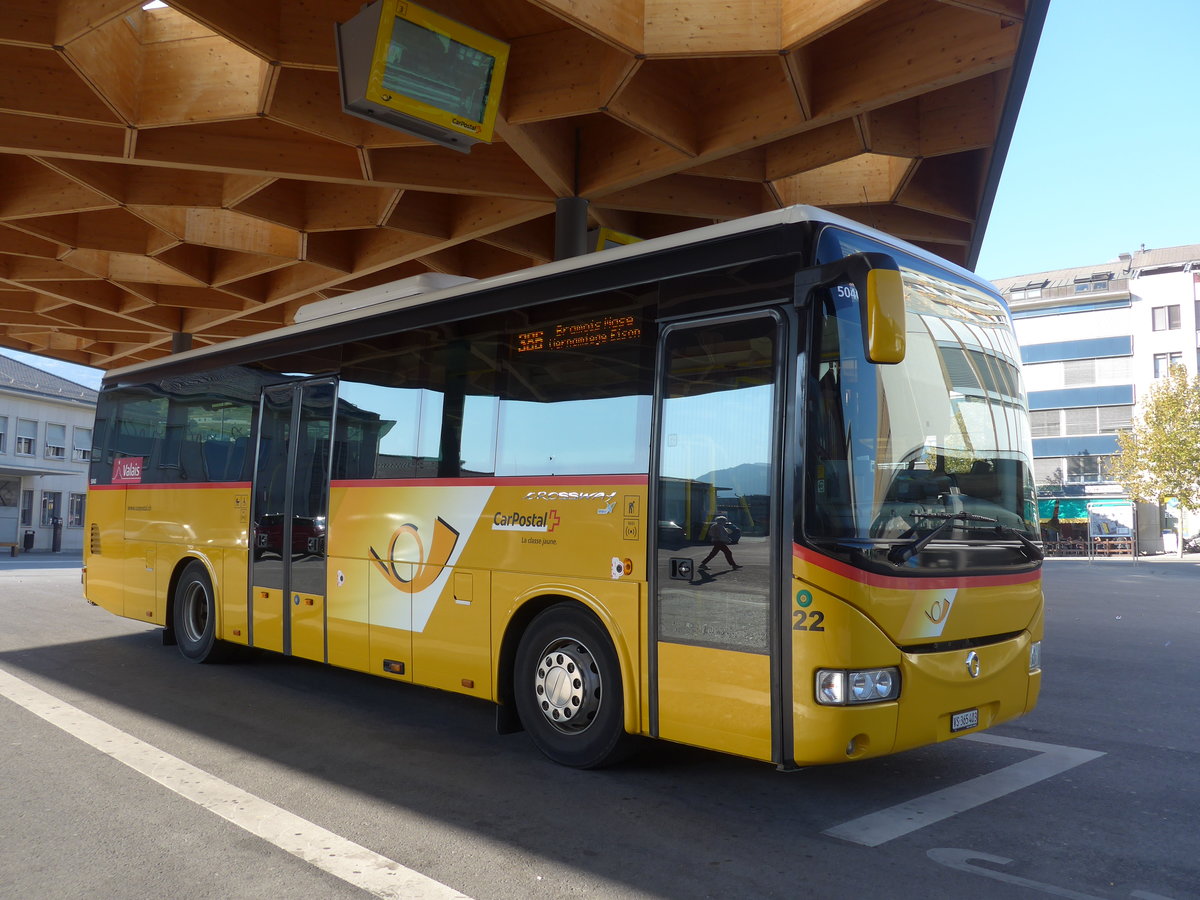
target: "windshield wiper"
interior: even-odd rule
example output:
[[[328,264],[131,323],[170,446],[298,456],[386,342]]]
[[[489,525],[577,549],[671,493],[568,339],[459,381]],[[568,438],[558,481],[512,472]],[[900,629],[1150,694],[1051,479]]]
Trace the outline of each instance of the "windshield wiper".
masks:
[[[920,552],[929,543],[947,529],[956,521],[996,523],[997,519],[965,512],[956,513],[914,513],[918,518],[939,519],[945,520],[922,536],[896,545],[888,551],[888,560],[896,564],[902,564]]]
[[[998,535],[1008,536],[1016,538],[1021,544],[1021,551],[1026,557],[1032,561],[1042,560],[1044,557],[1044,551],[1024,535],[1014,528],[997,524],[994,529]]]
[[[929,543],[946,530],[956,521],[983,522],[995,525],[994,531],[997,535],[1015,538],[1020,542],[1022,554],[1032,561],[1044,559],[1044,553],[1039,547],[1014,528],[998,524],[995,518],[964,512],[958,513],[915,513],[920,518],[943,520],[939,525],[920,537],[894,546],[889,550],[888,558],[892,563],[901,564],[917,554]]]

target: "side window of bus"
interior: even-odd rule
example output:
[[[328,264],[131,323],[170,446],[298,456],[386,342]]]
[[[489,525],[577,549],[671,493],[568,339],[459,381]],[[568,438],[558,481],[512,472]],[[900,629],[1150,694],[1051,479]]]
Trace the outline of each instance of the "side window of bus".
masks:
[[[652,382],[651,345],[654,329],[646,317],[644,298],[615,292],[602,298],[582,298],[512,314],[503,364],[504,378],[498,412],[496,474],[504,476],[549,476],[587,474],[621,474],[647,471],[649,454]]]

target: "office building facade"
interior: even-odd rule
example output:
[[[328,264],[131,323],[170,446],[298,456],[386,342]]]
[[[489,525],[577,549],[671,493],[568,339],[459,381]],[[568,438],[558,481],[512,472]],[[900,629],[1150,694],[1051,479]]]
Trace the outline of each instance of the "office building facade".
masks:
[[[1200,319],[1197,315],[1200,279],[1200,244],[1125,253],[1110,262],[999,279],[994,282],[1010,303],[1022,355],[1025,384],[1029,396],[1036,479],[1044,524],[1052,517],[1064,523],[1068,534],[1085,534],[1087,501],[1127,499],[1122,487],[1108,477],[1109,462],[1118,449],[1117,433],[1132,427],[1140,403],[1156,379],[1165,375],[1171,365],[1181,364],[1194,376],[1200,363]],[[1138,504],[1139,538],[1143,552],[1172,548],[1170,532],[1182,527],[1186,535],[1191,522],[1180,522],[1180,510]]]
[[[73,382],[0,354],[0,553],[19,552],[23,550],[77,552],[82,551],[87,484],[97,392]]]

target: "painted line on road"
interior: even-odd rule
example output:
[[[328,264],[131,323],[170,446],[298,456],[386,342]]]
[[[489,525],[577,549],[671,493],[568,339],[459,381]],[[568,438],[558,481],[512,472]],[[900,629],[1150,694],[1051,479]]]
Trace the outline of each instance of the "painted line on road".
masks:
[[[1107,900],[1101,896],[1089,894],[1026,878],[975,864],[974,859],[1004,866],[1011,864],[1013,859],[982,852],[956,848],[934,848],[927,851],[927,857],[947,867],[974,874],[1042,893],[1071,900]],[[1146,891],[1134,890],[1128,895],[1136,900],[1172,900],[1172,898]]]
[[[962,783],[841,824],[826,830],[822,834],[863,845],[874,847],[1044,780],[1104,755],[1104,752],[1022,740],[987,734],[965,735],[959,739],[1031,751],[1038,755]]]
[[[144,742],[0,669],[0,695],[85,743],[226,820],[326,872],[379,898],[414,900],[471,900],[466,895],[291,813]]]

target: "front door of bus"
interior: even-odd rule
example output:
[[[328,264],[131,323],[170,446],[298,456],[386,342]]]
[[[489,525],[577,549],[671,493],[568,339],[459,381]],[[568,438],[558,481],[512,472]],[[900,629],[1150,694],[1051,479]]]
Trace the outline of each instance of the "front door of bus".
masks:
[[[777,660],[781,491],[780,465],[781,377],[786,319],[769,311],[668,326],[660,339],[656,503],[658,527],[653,619],[656,673],[657,733],[659,737],[766,760],[772,759]]]
[[[263,389],[254,481],[251,545],[251,644],[310,659],[325,660],[326,530],[332,421],[336,391],[334,382],[323,380],[271,386]]]

